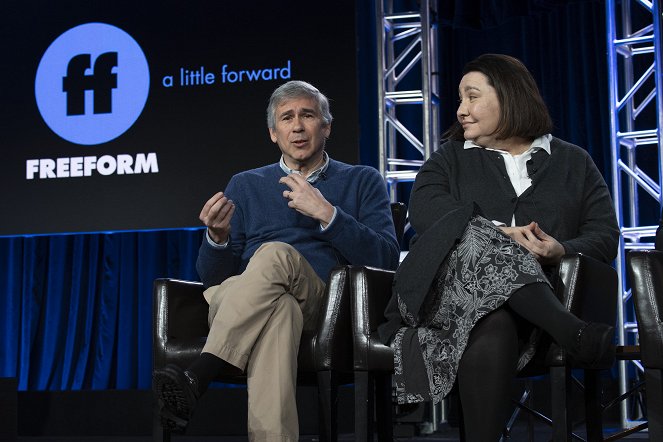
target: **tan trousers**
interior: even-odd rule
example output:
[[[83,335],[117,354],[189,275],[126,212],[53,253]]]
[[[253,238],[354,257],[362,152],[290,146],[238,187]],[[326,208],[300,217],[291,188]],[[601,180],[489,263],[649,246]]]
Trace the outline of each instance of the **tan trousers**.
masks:
[[[248,408],[248,433],[250,441],[298,441],[299,427],[295,398],[297,371],[297,356],[302,330],[315,327],[319,307],[325,290],[325,285],[305,259],[290,245],[278,242],[264,243],[255,253],[244,272],[206,290],[203,294],[210,305],[209,320],[210,332],[203,351],[213,354],[247,372]]]

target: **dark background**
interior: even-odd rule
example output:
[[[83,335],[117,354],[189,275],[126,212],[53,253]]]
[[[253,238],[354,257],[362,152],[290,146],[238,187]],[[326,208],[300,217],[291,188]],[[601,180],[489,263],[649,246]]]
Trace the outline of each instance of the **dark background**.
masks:
[[[0,235],[111,231],[198,227],[197,215],[204,202],[217,191],[222,190],[233,173],[277,161],[281,153],[268,137],[265,112],[270,93],[286,79],[222,83],[220,74],[223,63],[231,70],[283,67],[291,60],[291,79],[307,79],[332,99],[332,113],[336,117],[328,149],[335,159],[355,164],[359,161],[354,2],[348,0],[325,2],[286,0],[263,2],[229,2],[119,1],[16,2],[4,10],[2,52],[9,61],[0,72],[0,81],[3,86],[0,119],[2,126],[0,180]],[[34,96],[35,73],[43,53],[60,34],[78,25],[93,22],[112,24],[130,34],[143,49],[150,68],[150,92],[143,113],[128,131],[105,144],[88,146],[69,143],[50,130],[39,113]],[[26,159],[129,154],[157,152],[160,173],[102,176],[93,170],[92,177],[25,179]],[[180,68],[197,70],[202,66],[217,77],[214,85],[178,86]],[[173,75],[175,87],[162,87],[162,77]]]
[[[335,120],[329,149],[331,156],[351,161],[356,152],[340,155],[342,149],[359,147],[359,163],[377,165],[376,59],[374,1],[313,2],[268,0],[256,2],[139,2],[129,3],[85,2],[37,2],[4,4],[0,43],[6,61],[2,69],[0,146],[4,155],[0,167],[2,221],[14,226],[49,225],[65,208],[49,200],[65,196],[80,213],[95,205],[106,205],[105,214],[111,219],[123,217],[138,224],[158,223],[174,214],[182,225],[197,226],[196,218],[204,199],[224,184],[231,171],[278,160],[278,150],[269,140],[263,118],[266,101],[275,84],[257,83],[246,89],[233,85],[232,95],[221,101],[208,86],[184,90],[162,90],[155,80],[182,65],[235,64],[239,66],[282,64],[285,57],[311,59],[304,72],[293,71],[293,76],[312,81],[331,98]],[[152,281],[159,276],[198,280],[194,265],[202,235],[200,227],[154,231],[7,237],[0,240],[0,377],[16,377],[20,391],[66,390],[150,389],[151,362]],[[151,184],[149,176],[122,182],[120,190],[137,200],[150,190],[160,190],[159,203],[133,204],[131,210],[120,209],[106,193],[118,190],[116,177],[106,177],[77,190],[68,187],[71,179],[33,183],[41,188],[16,199],[9,163],[17,163],[22,177],[27,146],[65,156],[80,149],[56,138],[39,118],[33,96],[34,70],[51,41],[73,25],[92,20],[114,22],[141,43],[150,64],[153,81],[146,109],[135,125],[117,141],[144,153],[162,145],[175,146],[174,154],[158,156],[163,171],[175,170],[176,183]],[[548,104],[556,127],[554,135],[587,148],[609,183],[610,142],[605,7],[603,1],[506,0],[440,1],[439,52],[442,128],[452,123],[457,104],[457,86],[464,63],[484,52],[501,52],[521,58],[532,71]],[[228,43],[226,28],[255,31]],[[189,167],[204,181],[178,178]],[[641,223],[657,223],[660,209],[652,204],[651,217]],[[98,149],[107,153],[124,150],[112,142]],[[29,55],[19,49],[24,44],[37,49]],[[86,228],[95,231],[111,228],[97,225]],[[22,100],[9,100],[20,89]],[[409,9],[418,9],[417,1],[409,1]],[[20,115],[32,115],[27,124]],[[53,194],[43,188],[53,184]],[[220,153],[222,161],[209,158]]]

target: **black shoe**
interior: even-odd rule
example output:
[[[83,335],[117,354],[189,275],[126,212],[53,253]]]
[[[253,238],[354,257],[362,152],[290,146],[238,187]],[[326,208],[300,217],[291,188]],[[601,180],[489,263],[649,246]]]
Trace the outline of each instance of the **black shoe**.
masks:
[[[191,417],[199,396],[198,382],[195,375],[188,371],[184,371],[179,367],[169,363],[165,368],[153,370],[153,384],[156,395],[160,405],[161,413],[162,425],[166,428],[174,432],[184,432]]]
[[[578,332],[575,348],[569,352],[575,362],[586,368],[607,368],[611,366],[615,359],[615,355],[616,347],[614,341],[614,327],[600,323],[586,323]]]

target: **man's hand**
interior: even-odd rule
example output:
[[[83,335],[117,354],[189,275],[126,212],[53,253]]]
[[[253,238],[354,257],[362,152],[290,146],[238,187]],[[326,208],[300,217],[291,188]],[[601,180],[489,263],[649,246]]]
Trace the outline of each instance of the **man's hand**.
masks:
[[[206,202],[200,213],[199,218],[207,228],[211,239],[218,244],[223,244],[227,242],[230,232],[230,222],[235,210],[235,204],[225,196],[223,192],[218,192]]]
[[[283,197],[288,200],[288,206],[303,214],[319,221],[323,227],[326,227],[331,220],[334,212],[334,208],[324,197],[319,190],[315,188],[303,177],[297,174],[291,174],[280,179],[279,182],[288,186],[291,189],[283,191]]]
[[[532,222],[526,226],[508,227],[498,227],[505,233],[532,253],[541,264],[552,265],[558,264],[565,252],[563,246],[554,238],[547,234],[540,228],[536,222]]]

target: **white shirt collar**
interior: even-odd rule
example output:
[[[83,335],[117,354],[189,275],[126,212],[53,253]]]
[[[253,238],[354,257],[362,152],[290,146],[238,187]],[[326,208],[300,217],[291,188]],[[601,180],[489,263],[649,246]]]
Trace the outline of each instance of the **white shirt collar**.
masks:
[[[326,171],[329,166],[329,157],[327,153],[323,150],[323,163],[320,167],[309,174],[306,178],[308,182],[312,184],[316,182],[320,177]],[[283,171],[287,174],[291,174],[293,173],[301,175],[300,171],[289,168],[285,162],[282,154],[280,161],[280,166]]]
[[[547,134],[542,136],[535,139],[530,146],[527,152],[533,153],[541,149],[545,150],[549,156],[551,153],[550,142],[552,138],[552,134]],[[464,149],[480,148],[484,148],[488,150],[499,151],[497,152],[506,153],[500,150],[488,147],[481,146],[477,144],[470,140],[466,140],[464,143]]]

